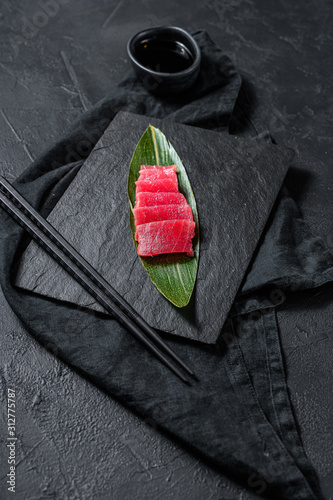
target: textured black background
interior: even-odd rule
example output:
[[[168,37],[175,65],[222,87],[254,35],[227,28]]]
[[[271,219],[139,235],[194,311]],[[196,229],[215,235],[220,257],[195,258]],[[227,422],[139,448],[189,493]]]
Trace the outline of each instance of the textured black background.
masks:
[[[332,124],[332,59],[333,39],[331,33],[333,8],[330,0],[283,1],[263,0],[239,0],[135,1],[54,0],[59,12],[40,16],[47,1],[2,0],[0,18],[0,86],[1,171],[10,182],[84,110],[101,98],[110,87],[119,81],[129,67],[125,48],[128,38],[139,29],[160,24],[177,24],[190,31],[204,28],[232,59],[249,83],[263,119],[278,142],[295,149],[297,156],[287,178],[287,183],[308,224],[333,249],[332,157],[333,153]],[[0,498],[6,498],[6,388],[14,385],[17,393],[17,498],[112,499],[248,499],[253,497],[178,445],[163,437],[154,429],[105,395],[40,347],[21,326],[2,297],[1,302],[1,439]],[[326,499],[333,499],[333,418],[332,411],[333,395],[332,289],[325,287],[315,291],[292,294],[278,315],[289,390],[304,446],[317,472]]]

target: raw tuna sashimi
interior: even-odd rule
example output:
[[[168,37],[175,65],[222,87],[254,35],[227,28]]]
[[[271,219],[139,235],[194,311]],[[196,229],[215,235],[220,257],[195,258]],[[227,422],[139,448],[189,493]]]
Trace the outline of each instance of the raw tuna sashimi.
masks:
[[[164,166],[158,165],[141,165],[140,168],[140,172],[143,170],[162,170],[173,169],[176,173],[177,169],[177,166],[175,165]]]
[[[171,167],[167,167],[164,169],[148,169],[140,170],[140,173],[139,180],[148,180],[163,179],[168,178],[172,180],[177,184],[178,184],[177,174],[176,174],[175,170]]]
[[[148,207],[134,208],[133,211],[135,219],[135,225],[138,226],[138,225],[156,221],[166,220],[181,219],[193,220],[193,216],[191,208],[188,204],[171,204],[167,205],[160,205]]]
[[[183,194],[179,193],[170,192],[162,193],[164,192],[158,193],[142,192],[136,195],[136,203],[135,207],[137,208],[141,207],[161,205],[174,204],[187,204],[186,200]]]
[[[152,193],[159,192],[178,192],[178,183],[175,183],[172,179],[164,178],[166,179],[144,180],[139,180],[135,182],[136,186],[136,194],[143,192],[154,192]]]
[[[138,253],[141,256],[145,257],[168,253],[186,253],[190,256],[194,255],[192,247],[192,239],[195,233],[195,222],[187,220],[164,220],[166,221],[161,221],[142,224],[137,227]]]
[[[195,225],[191,208],[188,204],[184,195],[179,192],[176,165],[167,166],[151,165],[141,165],[139,178],[136,182],[136,203],[133,211],[136,229],[135,238],[138,242],[138,254],[143,257],[172,253],[185,253],[189,256],[193,257],[192,239],[195,234]]]

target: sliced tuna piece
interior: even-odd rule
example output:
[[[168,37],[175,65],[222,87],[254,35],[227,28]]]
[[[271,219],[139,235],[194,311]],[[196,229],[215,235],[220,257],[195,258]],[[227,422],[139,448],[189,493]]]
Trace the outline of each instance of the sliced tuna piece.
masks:
[[[172,204],[168,205],[160,205],[148,207],[134,208],[133,211],[135,219],[135,224],[136,226],[147,223],[157,221],[167,220],[182,219],[193,220],[193,216],[191,208],[188,204]]]
[[[138,254],[143,257],[153,256],[155,255],[171,253],[187,253],[191,258],[194,254],[192,246],[192,239],[195,233],[195,221],[184,220],[167,220],[138,225],[136,232],[136,238],[138,242]]]
[[[143,192],[151,192],[155,193],[160,192],[178,192],[178,183],[175,183],[172,179],[164,178],[165,179],[147,180],[139,180],[135,182],[136,186],[136,194]]]
[[[178,181],[176,171],[171,167],[166,167],[162,169],[150,169],[140,170],[140,175],[138,180],[152,180],[169,178],[178,184]]]
[[[142,192],[136,195],[136,203],[135,208],[143,207],[160,205],[177,204],[187,204],[186,200],[183,194],[179,193],[171,192],[166,192],[154,193],[146,192]]]

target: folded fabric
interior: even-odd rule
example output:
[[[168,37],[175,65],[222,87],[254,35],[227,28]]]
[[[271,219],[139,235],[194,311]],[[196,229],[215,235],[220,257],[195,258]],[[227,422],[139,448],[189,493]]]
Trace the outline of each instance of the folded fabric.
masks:
[[[19,226],[4,214],[1,230],[0,277],[5,296],[12,308],[32,335],[60,358],[143,417],[154,421],[159,429],[198,452],[220,469],[221,473],[237,479],[249,491],[267,498],[288,499],[321,499],[312,467],[305,455],[296,428],[286,386],[274,308],[284,300],[284,290],[292,287],[300,289],[319,286],[333,279],[333,258],[320,239],[312,235],[287,192],[282,190],[244,283],[216,345],[211,346],[166,335],[165,340],[185,360],[196,369],[200,382],[189,387],[166,373],[164,368],[111,317],[28,293],[13,286],[17,262],[28,240]],[[269,134],[254,112],[241,84],[241,78],[231,62],[211,40],[205,31],[194,34],[202,52],[202,70],[193,88],[183,96],[160,99],[149,93],[137,80],[132,72],[100,102],[80,117],[64,135],[32,164],[15,183],[18,190],[45,216],[50,212],[78,171],[102,133],[119,110],[124,110],[226,132],[247,131],[262,139],[269,140]]]

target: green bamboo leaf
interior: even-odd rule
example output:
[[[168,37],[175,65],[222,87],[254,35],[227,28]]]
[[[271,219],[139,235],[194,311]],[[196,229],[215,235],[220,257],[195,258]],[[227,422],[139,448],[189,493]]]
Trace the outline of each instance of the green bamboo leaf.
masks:
[[[179,308],[187,305],[191,297],[195,285],[199,255],[199,232],[198,215],[194,195],[185,169],[177,153],[161,131],[150,125],[143,134],[137,145],[132,158],[128,179],[128,191],[130,210],[130,225],[134,243],[137,249],[138,245],[135,239],[135,227],[133,211],[135,203],[135,183],[138,179],[140,167],[142,164],[167,166],[173,164],[177,165],[177,173],[179,190],[185,197],[192,210],[194,220],[196,224],[195,235],[193,241],[194,257],[189,257],[185,254],[175,254],[159,255],[152,257],[140,257],[141,262],[158,290],[172,303]]]

